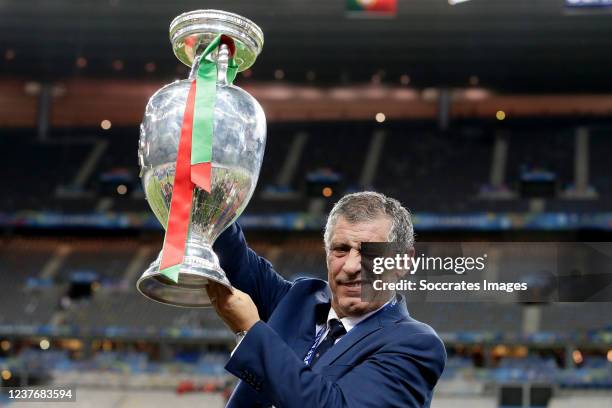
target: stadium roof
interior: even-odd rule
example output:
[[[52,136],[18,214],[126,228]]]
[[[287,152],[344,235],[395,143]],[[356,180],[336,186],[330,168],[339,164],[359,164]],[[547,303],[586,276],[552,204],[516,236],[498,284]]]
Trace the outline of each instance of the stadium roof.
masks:
[[[394,18],[373,19],[347,18],[345,11],[346,0],[285,0],[261,1],[212,0],[208,1],[124,0],[1,0],[0,5],[0,77],[18,77],[31,79],[76,77],[151,78],[172,78],[185,76],[171,50],[168,38],[168,26],[173,17],[185,11],[202,8],[217,8],[235,12],[251,19],[261,26],[265,34],[264,50],[253,68],[253,80],[269,80],[282,75],[286,81],[302,83],[310,81],[320,84],[357,83],[371,80],[377,73],[384,82],[399,83],[401,75],[409,76],[411,85],[422,88],[432,86],[465,86],[471,81],[502,92],[612,92],[612,14],[569,15],[562,0],[476,0],[452,6],[445,0],[398,0],[398,15]]]

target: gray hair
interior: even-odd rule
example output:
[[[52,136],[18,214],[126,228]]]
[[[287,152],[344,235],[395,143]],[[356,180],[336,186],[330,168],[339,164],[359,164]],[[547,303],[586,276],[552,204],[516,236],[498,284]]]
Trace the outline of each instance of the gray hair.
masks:
[[[365,222],[372,221],[382,216],[387,216],[392,222],[389,233],[388,242],[398,242],[402,248],[410,249],[414,243],[414,231],[410,212],[397,200],[376,192],[366,191],[346,195],[339,200],[334,206],[329,214],[325,228],[324,236],[324,240],[326,252],[330,252],[332,231],[337,221],[340,216],[344,217],[349,223]]]

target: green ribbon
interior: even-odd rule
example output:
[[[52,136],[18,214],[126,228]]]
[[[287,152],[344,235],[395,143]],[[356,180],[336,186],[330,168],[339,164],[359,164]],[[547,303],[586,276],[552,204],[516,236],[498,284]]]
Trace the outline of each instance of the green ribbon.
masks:
[[[192,139],[191,165],[196,167],[192,169],[192,181],[201,188],[209,192],[211,187],[211,176],[212,146],[214,122],[214,110],[216,97],[217,63],[206,58],[211,52],[220,46],[222,39],[222,35],[218,35],[206,48],[201,58],[197,73],[196,84],[196,93]],[[239,67],[235,64],[233,54],[228,61],[227,76],[228,83],[233,83]]]

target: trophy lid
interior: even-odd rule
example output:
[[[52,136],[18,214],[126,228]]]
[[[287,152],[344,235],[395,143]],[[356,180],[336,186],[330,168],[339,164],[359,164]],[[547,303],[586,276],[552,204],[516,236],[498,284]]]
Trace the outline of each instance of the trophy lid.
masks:
[[[204,49],[217,35],[222,34],[230,37],[234,40],[236,48],[234,59],[239,71],[244,71],[252,65],[263,47],[263,31],[254,23],[248,19],[236,14],[219,10],[208,9],[206,10],[196,10],[184,13],[176,17],[170,24],[170,40],[172,44],[174,53],[179,60],[188,66],[191,66],[196,55],[198,48]]]

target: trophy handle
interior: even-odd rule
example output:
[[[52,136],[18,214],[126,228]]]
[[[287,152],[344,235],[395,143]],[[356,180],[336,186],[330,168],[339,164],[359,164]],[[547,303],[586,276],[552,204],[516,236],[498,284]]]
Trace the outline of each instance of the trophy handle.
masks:
[[[217,86],[227,86],[229,83],[227,79],[227,73],[230,55],[230,51],[228,45],[223,42],[216,50],[212,51],[209,55],[205,56],[203,47],[197,50],[198,54],[195,58],[190,71],[189,78],[191,80],[196,79],[198,70],[202,59],[207,58],[217,63]]]
[[[248,69],[255,61],[263,46],[263,32],[257,25],[250,20],[236,14],[218,10],[195,10],[180,15],[174,19],[170,25],[170,39],[174,53],[178,59],[186,65],[191,67],[198,55],[199,49],[208,46],[220,33],[229,37],[234,41],[236,48],[234,58],[239,72]]]

